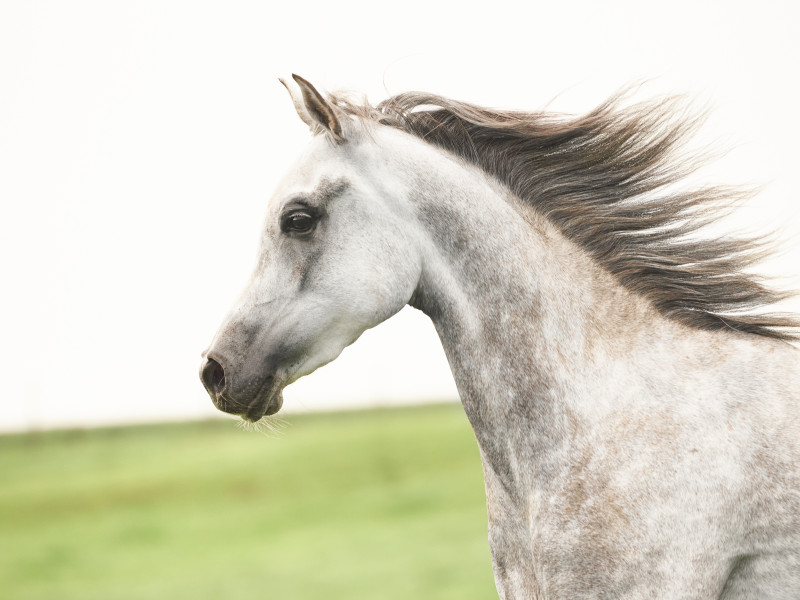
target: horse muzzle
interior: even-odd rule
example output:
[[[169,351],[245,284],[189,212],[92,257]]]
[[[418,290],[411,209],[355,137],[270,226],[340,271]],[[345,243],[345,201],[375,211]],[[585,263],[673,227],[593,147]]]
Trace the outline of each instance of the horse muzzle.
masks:
[[[220,410],[227,413],[237,415],[250,422],[258,421],[262,416],[275,414],[281,408],[283,401],[281,383],[275,375],[257,376],[252,376],[237,384],[221,361],[211,356],[206,356],[201,364],[200,371],[200,378],[216,407]]]

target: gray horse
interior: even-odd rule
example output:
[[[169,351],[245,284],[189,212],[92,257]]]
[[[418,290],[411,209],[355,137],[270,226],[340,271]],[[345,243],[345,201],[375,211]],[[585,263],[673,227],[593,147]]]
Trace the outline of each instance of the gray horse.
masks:
[[[677,184],[695,165],[675,155],[698,121],[676,119],[672,100],[629,105],[618,96],[582,117],[494,111],[428,94],[400,94],[374,107],[339,96],[324,97],[297,75],[287,85],[297,112],[313,131],[313,141],[271,198],[253,278],[205,353],[200,375],[217,408],[254,422],[281,409],[283,387],[334,359],[364,332],[411,304],[433,319],[480,449],[485,479],[493,569],[499,594],[503,599],[661,598],[800,599],[800,353],[785,340],[795,339],[799,321],[763,310],[782,297],[742,271],[761,255],[759,240],[699,239],[695,230],[717,219],[720,207],[743,192],[720,187],[686,191]]]

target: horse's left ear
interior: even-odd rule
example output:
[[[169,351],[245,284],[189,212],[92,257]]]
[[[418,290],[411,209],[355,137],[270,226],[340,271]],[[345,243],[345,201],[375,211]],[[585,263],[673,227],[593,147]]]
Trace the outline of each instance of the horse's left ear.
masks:
[[[339,142],[343,140],[343,130],[335,109],[314,87],[311,83],[298,75],[292,74],[293,78],[300,88],[302,97],[298,96],[282,78],[281,83],[285,86],[291,97],[296,110],[301,119],[315,132],[320,129],[332,136],[335,141]]]

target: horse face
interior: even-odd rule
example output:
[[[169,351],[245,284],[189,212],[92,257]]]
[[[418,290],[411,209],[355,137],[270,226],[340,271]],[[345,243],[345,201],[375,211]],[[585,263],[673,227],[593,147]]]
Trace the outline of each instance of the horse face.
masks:
[[[246,289],[214,337],[201,366],[201,379],[218,409],[253,421],[278,411],[282,404],[282,388],[335,358],[364,331],[396,313],[409,301],[419,281],[421,264],[409,218],[397,191],[403,186],[379,168],[370,141],[338,143],[323,135],[315,137],[306,153],[281,184],[269,203],[257,266]]]

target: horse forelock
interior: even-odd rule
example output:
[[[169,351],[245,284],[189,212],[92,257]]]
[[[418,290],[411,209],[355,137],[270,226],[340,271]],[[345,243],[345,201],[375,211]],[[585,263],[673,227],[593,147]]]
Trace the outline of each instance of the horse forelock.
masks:
[[[344,114],[402,130],[475,164],[556,225],[564,235],[582,247],[627,288],[647,298],[663,315],[693,327],[710,330],[731,329],[779,339],[800,339],[800,320],[796,316],[769,312],[764,309],[794,294],[770,289],[758,276],[744,271],[770,253],[765,237],[705,239],[694,234],[727,214],[730,209],[753,195],[753,190],[729,186],[682,189],[678,184],[705,162],[705,155],[680,153],[685,143],[703,121],[703,115],[688,115],[682,97],[671,97],[625,105],[628,94],[622,91],[585,115],[574,116],[543,112],[522,112],[490,109],[423,92],[410,92],[393,96],[375,106],[333,94],[330,99]]]

